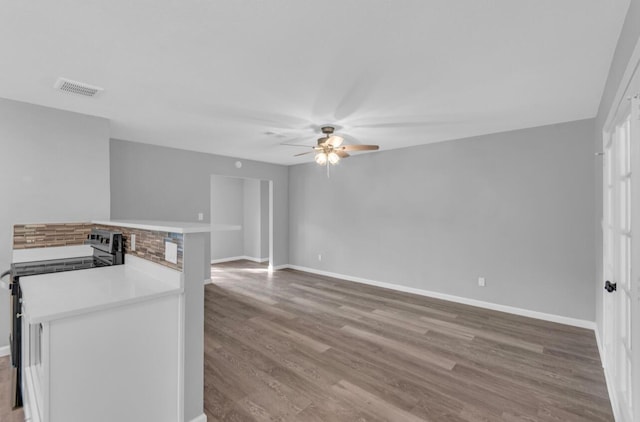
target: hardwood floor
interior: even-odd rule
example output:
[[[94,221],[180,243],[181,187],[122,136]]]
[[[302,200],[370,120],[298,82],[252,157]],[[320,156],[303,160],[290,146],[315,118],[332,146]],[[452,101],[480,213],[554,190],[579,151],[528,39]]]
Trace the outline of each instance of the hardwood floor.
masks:
[[[353,283],[291,270],[278,271],[269,276],[264,266],[245,261],[212,266],[212,284],[205,286],[205,411],[210,421],[600,421],[613,421],[612,414],[594,335],[591,331]]]
[[[0,357],[0,422],[20,422],[24,421],[24,414],[22,409],[15,410],[11,410],[10,402],[11,392],[11,385],[10,356]]]
[[[613,421],[612,414],[593,332],[586,330],[343,281],[290,270],[279,271],[269,276],[264,266],[245,261],[212,266],[213,283],[205,287],[205,410],[209,421],[347,421]],[[0,359],[0,422],[23,421],[23,412],[9,410],[9,357]]]

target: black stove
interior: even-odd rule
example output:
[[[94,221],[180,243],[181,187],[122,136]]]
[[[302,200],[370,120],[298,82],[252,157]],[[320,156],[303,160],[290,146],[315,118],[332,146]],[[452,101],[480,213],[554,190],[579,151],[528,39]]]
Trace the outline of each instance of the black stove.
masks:
[[[95,268],[114,265],[92,256],[85,257],[71,258],[51,260],[35,261],[19,263],[15,263],[11,265],[11,274],[15,277],[44,274],[69,271]]]
[[[11,294],[11,315],[12,321],[10,339],[10,344],[12,371],[12,389],[11,400],[13,408],[22,407],[22,368],[21,364],[22,346],[22,296],[20,286],[20,278],[28,276],[89,269],[124,264],[124,251],[122,233],[96,229],[93,230],[84,243],[93,247],[93,256],[13,263],[10,270],[5,273],[11,276],[10,290]]]

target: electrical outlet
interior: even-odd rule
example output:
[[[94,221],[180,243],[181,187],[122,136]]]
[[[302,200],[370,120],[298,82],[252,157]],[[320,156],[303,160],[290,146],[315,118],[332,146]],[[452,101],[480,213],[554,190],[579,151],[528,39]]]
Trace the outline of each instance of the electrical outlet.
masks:
[[[198,220],[201,221],[202,221],[204,217],[203,214],[204,213],[198,213]]]
[[[177,264],[177,247],[178,245],[172,242],[165,241],[165,260],[172,263]]]
[[[134,251],[136,250],[136,236],[137,235],[133,234],[131,236],[131,250]]]
[[[318,261],[322,261],[322,254],[318,254]]]
[[[484,277],[479,277],[478,280],[478,286],[483,287],[485,287],[486,284],[485,279]]]

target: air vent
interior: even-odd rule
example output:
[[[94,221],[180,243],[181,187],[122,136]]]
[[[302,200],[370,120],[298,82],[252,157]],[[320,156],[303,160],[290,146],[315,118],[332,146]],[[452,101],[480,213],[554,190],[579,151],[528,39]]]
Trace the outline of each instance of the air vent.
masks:
[[[91,97],[95,96],[101,92],[104,89],[99,87],[94,86],[81,82],[71,80],[63,78],[59,78],[55,83],[54,88],[67,93]]]

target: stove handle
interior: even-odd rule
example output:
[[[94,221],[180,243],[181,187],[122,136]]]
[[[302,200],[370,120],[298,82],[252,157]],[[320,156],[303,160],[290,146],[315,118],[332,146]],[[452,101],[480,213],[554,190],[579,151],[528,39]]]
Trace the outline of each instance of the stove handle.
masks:
[[[10,289],[9,284],[1,280],[3,278],[11,273],[11,270],[7,270],[0,275],[0,286],[4,289]]]

